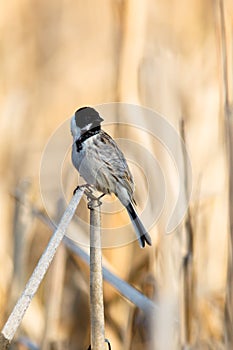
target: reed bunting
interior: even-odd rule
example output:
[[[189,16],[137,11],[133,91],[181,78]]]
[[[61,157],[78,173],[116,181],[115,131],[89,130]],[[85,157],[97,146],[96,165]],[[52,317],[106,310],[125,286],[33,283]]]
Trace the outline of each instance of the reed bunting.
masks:
[[[93,185],[97,190],[103,193],[102,195],[114,193],[126,209],[134,227],[140,246],[145,248],[145,243],[151,245],[151,238],[142,223],[137,214],[134,206],[136,203],[133,196],[134,188],[134,181],[124,156],[114,140],[105,132],[101,128],[102,119],[96,110],[90,107],[82,107],[76,111],[71,120],[71,132],[73,137],[72,156],[72,161],[74,166],[89,185]]]

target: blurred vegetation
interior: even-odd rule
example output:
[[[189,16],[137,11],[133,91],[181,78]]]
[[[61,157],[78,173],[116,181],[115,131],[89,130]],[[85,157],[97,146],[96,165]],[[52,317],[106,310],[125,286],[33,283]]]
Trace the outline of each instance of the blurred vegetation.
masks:
[[[172,235],[164,235],[164,217],[151,232],[154,247],[142,251],[136,243],[116,249],[104,249],[104,256],[115,269],[119,276],[135,286],[160,306],[153,325],[150,318],[125,300],[106,283],[104,287],[106,326],[106,337],[111,341],[112,349],[232,349],[232,335],[233,317],[229,307],[233,301],[231,294],[232,272],[231,247],[229,217],[231,206],[228,195],[230,174],[228,161],[225,111],[227,94],[229,108],[232,102],[232,42],[233,6],[231,1],[138,0],[64,1],[18,1],[8,0],[0,3],[0,51],[1,55],[0,74],[0,130],[1,136],[0,169],[1,175],[0,194],[0,325],[4,325],[6,319],[52,233],[43,223],[28,214],[30,208],[20,205],[14,198],[15,189],[20,187],[24,196],[39,209],[44,210],[39,188],[39,170],[44,147],[54,130],[74,112],[78,107],[113,102],[133,103],[154,109],[166,117],[179,132],[182,118],[193,172],[192,199],[186,218]],[[90,343],[89,286],[89,269],[83,262],[62,246],[59,250],[55,260],[26,315],[14,345],[16,349],[32,348],[33,342],[41,349],[87,349]],[[167,161],[161,152],[161,164],[168,178],[167,201],[173,203],[176,181]],[[224,4],[224,19],[220,5]],[[176,320],[175,324],[171,321],[174,316]]]

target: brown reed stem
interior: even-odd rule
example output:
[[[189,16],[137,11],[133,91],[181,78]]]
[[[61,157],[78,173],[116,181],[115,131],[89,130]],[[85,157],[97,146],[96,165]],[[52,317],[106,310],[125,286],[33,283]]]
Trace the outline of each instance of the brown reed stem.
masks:
[[[101,203],[99,200],[92,197],[89,203],[88,207],[90,210],[90,297],[91,319],[91,350],[103,350],[105,347],[104,314],[103,289],[102,257],[101,242],[100,214],[100,207]]]

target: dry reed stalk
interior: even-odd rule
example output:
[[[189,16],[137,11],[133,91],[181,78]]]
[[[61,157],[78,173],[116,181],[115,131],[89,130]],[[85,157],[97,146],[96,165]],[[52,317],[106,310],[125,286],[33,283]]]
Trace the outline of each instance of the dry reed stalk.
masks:
[[[193,309],[192,305],[193,301],[193,242],[193,230],[191,216],[190,208],[189,206],[187,213],[185,221],[185,243],[185,254],[183,258],[182,269],[181,274],[182,296],[182,308],[181,337],[182,347],[186,348],[191,345],[192,317]],[[185,193],[187,193],[189,185],[188,181],[187,162],[184,153],[183,156],[183,160],[185,176]],[[180,128],[180,133],[184,143],[184,146],[186,146],[186,142],[185,127],[184,121],[182,118]],[[187,202],[187,195],[185,199]]]
[[[99,200],[92,197],[89,202],[88,207],[90,210],[90,292],[91,324],[91,350],[103,350],[105,346],[104,314],[103,291],[102,259],[101,239],[100,214],[100,207],[101,203]]]
[[[122,12],[123,17],[122,20],[122,41],[119,58],[119,68],[117,86],[117,100],[138,103],[140,102],[138,86],[138,72],[141,60],[143,56],[143,47],[145,40],[146,21],[147,7],[147,3],[139,0],[128,0],[124,2]]]
[[[158,307],[153,301],[148,298],[135,288],[130,285],[115,274],[108,268],[104,266],[103,269],[103,274],[104,280],[114,287],[120,294],[136,306],[146,313],[154,312],[158,311]],[[69,249],[83,260],[89,265],[90,260],[89,256],[83,249],[78,246],[68,237],[64,237],[64,242]]]
[[[47,295],[45,309],[46,309],[45,326],[42,345],[40,350],[48,350],[55,347],[58,348],[61,342],[60,330],[59,327],[60,315],[62,300],[64,285],[65,274],[66,260],[66,251],[65,246],[61,245],[58,250],[50,269],[46,287],[47,291]]]
[[[75,212],[76,208],[80,201],[84,192],[84,188],[79,188],[74,195],[71,200],[65,212],[62,217],[60,222],[57,228],[51,238],[35,269],[34,270],[23,292],[17,302],[13,310],[3,328],[1,334],[1,343],[5,344],[4,341],[11,342],[21,322],[26,311],[30,304],[33,297],[38,289],[39,286],[44,277],[45,274],[55,254],[57,249],[63,238],[70,222]]]
[[[124,297],[136,306],[142,310],[146,313],[151,311],[155,312],[158,310],[158,306],[136,289],[112,272],[113,270],[110,263],[106,264],[103,268],[103,276],[105,280],[111,285]],[[82,259],[85,263],[90,264],[90,258],[88,253],[85,249],[77,245],[68,237],[66,236],[62,239],[67,248],[73,252],[77,256]],[[48,217],[32,204],[30,203],[31,210],[33,215],[35,216],[42,222],[51,229],[54,229],[53,223],[47,218]],[[29,205],[29,202],[22,203]]]
[[[65,246],[61,245],[58,250],[49,271],[46,286],[46,292],[47,298],[45,307],[46,311],[45,324],[43,339],[42,343],[41,350],[48,350],[52,348],[56,348],[58,349],[62,347],[61,342],[61,338],[59,326],[61,308],[64,285],[65,276],[66,260],[66,251]],[[61,216],[64,211],[63,202],[62,200],[58,201],[56,218],[57,223]]]
[[[226,19],[224,5],[224,0],[219,0],[219,6],[220,36],[220,50],[222,70],[222,88],[224,101],[224,118],[225,126],[226,148],[227,165],[228,175],[228,223],[229,227],[228,244],[228,255],[227,278],[226,294],[225,315],[226,342],[228,348],[233,348],[233,205],[232,207],[233,199],[233,114],[232,103],[233,97],[230,92],[230,84],[232,87],[232,79],[230,74],[229,63],[228,59],[230,55],[226,31]],[[230,48],[232,50],[231,45]],[[232,36],[232,29],[231,34]]]
[[[233,205],[232,207],[233,199],[233,122],[232,117],[233,119],[232,111],[229,110],[226,114],[226,126],[227,142],[228,148],[227,146],[228,166],[228,204],[229,224],[228,247],[228,255],[227,278],[226,296],[225,315],[226,339],[229,349],[233,347]]]
[[[13,264],[14,262],[13,275],[13,287],[11,292],[13,293],[13,300],[15,300],[24,287],[24,285],[26,278],[26,269],[27,263],[26,263],[29,251],[29,243],[32,230],[33,220],[34,219],[31,211],[30,204],[22,205],[21,202],[28,203],[29,191],[30,187],[30,183],[26,181],[22,181],[17,187],[15,191],[15,195],[14,220],[13,235],[14,233],[14,257]]]

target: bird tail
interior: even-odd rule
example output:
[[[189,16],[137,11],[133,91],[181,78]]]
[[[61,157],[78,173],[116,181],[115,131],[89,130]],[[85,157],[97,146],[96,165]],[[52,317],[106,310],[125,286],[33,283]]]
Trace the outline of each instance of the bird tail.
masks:
[[[129,215],[135,230],[141,248],[144,248],[146,243],[151,246],[152,244],[150,235],[149,235],[138,216],[132,204],[130,202],[126,207],[127,211]]]

